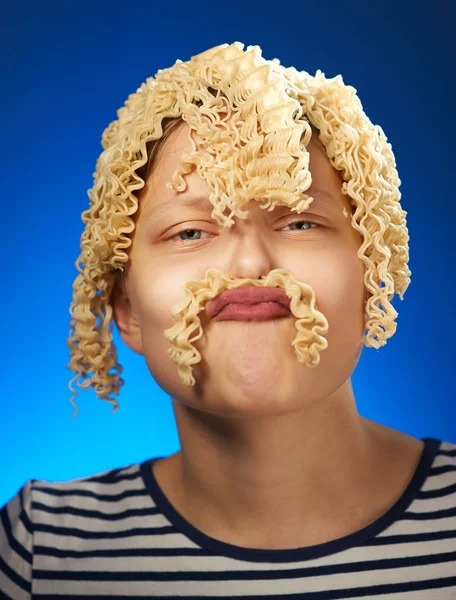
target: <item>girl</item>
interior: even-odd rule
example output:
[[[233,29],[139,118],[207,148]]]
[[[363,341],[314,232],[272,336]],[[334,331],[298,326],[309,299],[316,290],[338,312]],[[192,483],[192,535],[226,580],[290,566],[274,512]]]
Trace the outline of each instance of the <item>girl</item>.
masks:
[[[220,598],[244,597],[337,598],[368,597],[450,600],[456,596],[456,444],[432,438],[417,439],[360,416],[350,380],[364,346],[379,348],[395,333],[397,313],[390,302],[397,293],[402,300],[410,281],[406,216],[400,205],[399,180],[392,151],[381,128],[369,121],[353,88],[318,71],[314,77],[262,58],[260,48],[224,44],[157,73],[143,83],[104,132],[88,209],[81,215],[85,224],[71,309],[70,366],[80,387],[94,389],[100,399],[114,404],[123,382],[111,333],[114,321],[125,344],[144,357],[154,379],[172,398],[181,447],[178,453],[63,483],[30,479],[2,510],[0,525],[0,589],[7,598],[157,597]]]

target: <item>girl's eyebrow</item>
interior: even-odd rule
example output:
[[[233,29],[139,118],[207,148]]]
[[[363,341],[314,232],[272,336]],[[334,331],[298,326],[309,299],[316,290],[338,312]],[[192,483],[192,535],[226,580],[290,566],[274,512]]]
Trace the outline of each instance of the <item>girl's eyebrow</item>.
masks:
[[[201,196],[191,196],[183,197],[175,196],[167,202],[163,202],[157,205],[152,206],[147,212],[146,221],[152,221],[166,216],[183,208],[190,209],[200,209],[213,211],[213,206],[206,195]],[[338,209],[338,203],[334,196],[329,191],[312,187],[305,192],[314,198],[308,210],[313,206]],[[289,207],[282,205],[277,205],[277,209],[289,209]]]
[[[202,209],[214,209],[207,196],[188,196],[183,198],[181,197],[175,196],[170,200],[151,207],[147,212],[148,212],[146,219],[149,220],[163,217],[173,212],[183,208]]]

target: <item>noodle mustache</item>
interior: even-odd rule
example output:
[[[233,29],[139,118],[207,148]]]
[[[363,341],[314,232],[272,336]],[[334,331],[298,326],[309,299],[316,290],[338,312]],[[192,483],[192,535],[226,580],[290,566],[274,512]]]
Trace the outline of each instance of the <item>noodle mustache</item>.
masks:
[[[290,311],[296,318],[295,325],[297,333],[291,344],[294,348],[297,361],[314,369],[320,363],[320,354],[329,344],[324,336],[328,331],[329,325],[325,316],[316,307],[315,293],[312,287],[296,280],[284,269],[274,269],[263,279],[246,279],[240,280],[224,274],[216,269],[208,269],[204,282],[189,281],[184,286],[186,297],[172,307],[172,314],[177,323],[170,328],[165,330],[164,334],[172,346],[166,351],[177,366],[181,384],[195,386],[195,379],[192,373],[192,366],[201,361],[201,354],[192,343],[202,337],[203,331],[198,313],[205,309],[208,302],[227,289],[249,286],[281,287],[290,299]],[[195,335],[190,337],[195,331]]]

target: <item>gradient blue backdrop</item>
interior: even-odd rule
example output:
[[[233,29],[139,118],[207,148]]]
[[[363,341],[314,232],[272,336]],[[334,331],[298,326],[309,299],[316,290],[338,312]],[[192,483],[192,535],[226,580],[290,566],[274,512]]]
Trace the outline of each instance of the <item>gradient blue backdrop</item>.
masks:
[[[279,58],[282,64],[313,73],[319,68],[329,77],[342,73],[345,83],[355,86],[368,117],[382,126],[396,154],[404,209],[408,212],[412,281],[403,303],[397,298],[394,304],[399,313],[397,334],[379,351],[365,347],[353,380],[359,411],[368,417],[417,437],[434,436],[456,443],[456,407],[452,385],[454,354],[454,190],[449,188],[454,176],[454,109],[449,87],[454,72],[450,66],[450,19],[444,8],[451,2],[311,2],[283,0],[277,3],[153,2],[93,2],[89,3],[31,2],[3,5],[1,42],[2,74],[1,116],[4,135],[2,167],[2,233],[4,241],[2,260],[2,385],[0,424],[0,506],[28,479],[68,480],[178,451],[179,445],[170,398],[152,379],[143,361],[115,337],[126,382],[120,397],[120,410],[112,415],[112,405],[98,400],[93,392],[80,392],[76,400],[80,410],[75,420],[69,399],[66,340],[69,328],[69,307],[82,227],[80,213],[88,207],[87,189],[91,187],[103,129],[112,121],[129,94],[156,71],[219,44],[240,41],[247,45],[261,45],[265,58]]]

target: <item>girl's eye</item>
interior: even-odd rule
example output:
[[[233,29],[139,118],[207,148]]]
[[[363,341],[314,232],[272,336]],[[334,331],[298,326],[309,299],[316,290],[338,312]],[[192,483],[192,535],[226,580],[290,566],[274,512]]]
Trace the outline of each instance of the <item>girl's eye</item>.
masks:
[[[179,239],[175,239],[179,236],[184,235],[188,233],[194,234],[196,232],[205,232],[201,229],[191,228],[193,229],[186,229],[182,230],[169,238],[169,241],[173,240],[184,243],[194,241],[199,241],[201,240],[191,235],[189,239],[185,240],[181,238]],[[290,223],[284,227],[287,227],[298,224],[302,224],[312,226],[315,228],[323,227],[318,224],[311,221],[297,220]],[[313,227],[306,227],[304,228],[298,228],[298,231],[304,231]]]
[[[297,224],[313,225],[313,226],[317,228],[322,226],[318,224],[311,221],[300,220],[296,220],[288,224],[286,227]],[[305,228],[298,228],[298,231],[302,231],[304,230],[311,229],[311,227],[307,227]]]
[[[170,238],[168,239],[173,240],[179,236],[189,233],[193,234],[195,232],[203,232],[203,230],[199,229],[184,229],[186,230],[182,230]],[[175,241],[185,242],[188,241],[200,241],[192,235],[190,240],[186,240],[180,239]]]

